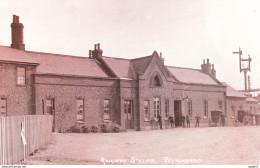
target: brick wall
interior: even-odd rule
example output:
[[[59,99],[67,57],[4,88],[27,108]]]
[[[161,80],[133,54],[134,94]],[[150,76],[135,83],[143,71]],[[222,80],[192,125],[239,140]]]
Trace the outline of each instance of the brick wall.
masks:
[[[32,86],[33,83],[31,74],[35,71],[35,66],[24,65],[8,64],[0,63],[0,98],[6,98],[7,100],[7,116],[26,115],[33,114],[33,103],[32,98],[33,100],[32,91],[33,91]],[[26,85],[24,86],[17,86],[17,75],[16,77],[17,72],[16,71],[17,67],[25,67],[26,69]]]
[[[162,72],[157,64],[156,64],[148,74],[139,81],[139,99],[140,107],[139,106],[140,113],[140,122],[141,130],[151,129],[150,122],[144,120],[145,116],[144,107],[144,101],[149,99],[149,103],[150,118],[153,118],[154,112],[154,107],[153,101],[155,97],[160,97],[160,108],[162,117],[163,127],[166,128],[168,127],[168,121],[165,116],[165,100],[169,100],[169,114],[174,116],[174,100],[181,100],[181,111],[186,116],[188,108],[187,101],[182,99],[188,96],[192,102],[192,110],[193,114],[191,122],[191,127],[195,121],[194,118],[197,112],[201,116],[201,120],[202,126],[207,126],[210,118],[210,112],[214,110],[218,110],[225,111],[225,87],[222,87],[210,85],[203,85],[181,84],[175,83],[166,78]],[[161,76],[162,83],[163,83],[161,87],[150,87],[152,77],[154,76],[154,72]],[[208,116],[204,118],[204,111],[203,102],[208,100]],[[223,102],[222,103],[222,109],[219,108],[219,101]]]
[[[55,131],[64,131],[77,123],[77,117],[76,100],[79,98],[84,100],[84,112],[85,124],[89,125],[89,126],[103,123],[104,105],[104,100],[109,98],[110,102],[110,110],[111,120],[117,123],[120,123],[120,119],[119,102],[119,90],[116,86],[117,81],[106,80],[98,79],[78,78],[62,77],[58,77],[40,76],[42,77],[36,76],[36,85],[35,89],[36,95],[36,114],[43,114],[43,105],[42,100],[46,101],[49,97],[55,100]],[[97,84],[101,82],[103,86]],[[46,103],[44,107],[46,111]],[[42,82],[44,81],[49,82],[47,83]],[[48,80],[45,78],[49,78]]]

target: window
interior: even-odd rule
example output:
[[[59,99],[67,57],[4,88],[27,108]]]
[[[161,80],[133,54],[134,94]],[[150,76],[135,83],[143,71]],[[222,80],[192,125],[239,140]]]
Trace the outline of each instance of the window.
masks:
[[[104,120],[110,120],[110,100],[104,100]]]
[[[17,84],[20,85],[25,85],[25,71],[26,73],[25,68],[19,67],[18,67],[17,70]]]
[[[208,101],[204,101],[203,105],[204,103],[203,107],[204,105],[204,116],[207,117],[208,115]]]
[[[151,78],[150,85],[152,87],[158,87],[162,86],[162,81],[159,74],[156,74],[155,76]]]
[[[218,106],[221,111],[222,109],[222,101],[220,99],[218,102]]]
[[[45,110],[47,110],[45,114],[47,114],[52,115],[54,111],[54,99],[47,99],[46,101],[46,105],[47,109]]]
[[[83,99],[79,99],[76,101],[77,109],[77,121],[84,121],[84,100]]]
[[[156,97],[154,99],[154,118],[157,118],[160,113],[160,98]]]
[[[169,116],[169,100],[165,100],[165,117],[168,118]]]
[[[156,75],[154,78],[153,82],[153,86],[161,86],[160,81],[158,76]]]
[[[188,102],[188,112],[189,116],[193,117],[192,116],[192,101],[190,99]]]
[[[150,118],[149,105],[149,100],[145,100],[144,103],[145,119],[149,120]]]
[[[0,101],[0,117],[5,117],[7,114],[7,99],[3,98],[1,98]]]

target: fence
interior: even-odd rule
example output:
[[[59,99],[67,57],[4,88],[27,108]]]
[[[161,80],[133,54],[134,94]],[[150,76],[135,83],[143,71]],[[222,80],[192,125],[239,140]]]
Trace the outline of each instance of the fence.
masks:
[[[26,116],[6,117],[0,118],[0,155],[1,153],[0,164],[3,165],[7,165],[14,164],[21,160],[26,156],[43,146],[51,139],[52,129],[52,120],[53,120],[51,115],[28,115]],[[25,141],[23,142],[22,138],[22,134],[24,135]],[[26,145],[23,144],[26,140]]]

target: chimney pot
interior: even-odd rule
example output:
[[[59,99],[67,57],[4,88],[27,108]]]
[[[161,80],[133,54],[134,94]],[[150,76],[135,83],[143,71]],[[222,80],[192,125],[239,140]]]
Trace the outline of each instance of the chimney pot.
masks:
[[[203,64],[205,64],[205,59],[203,59]]]
[[[16,21],[16,15],[13,15],[13,23],[17,22]]]
[[[160,52],[160,58],[162,58],[162,52]]]
[[[100,50],[100,43],[96,44],[98,45],[98,50]]]
[[[95,43],[94,47],[95,51],[97,49],[97,45]]]
[[[207,64],[209,64],[209,59],[207,59]]]
[[[19,23],[19,16],[13,15],[13,23],[11,23],[12,38],[12,42],[11,47],[14,48],[22,50],[25,50],[25,45],[23,41],[23,29],[24,27],[22,23]]]

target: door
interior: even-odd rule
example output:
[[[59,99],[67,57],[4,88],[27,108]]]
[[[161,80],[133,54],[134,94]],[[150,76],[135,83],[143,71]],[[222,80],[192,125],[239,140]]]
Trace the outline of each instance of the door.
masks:
[[[174,113],[175,125],[176,127],[181,126],[182,126],[181,119],[180,121],[181,113],[181,101],[179,100],[175,101],[174,102]]]
[[[52,115],[53,117],[53,123],[52,130],[55,131],[55,108],[54,99],[47,99],[46,102],[46,110],[45,114],[48,115]]]
[[[0,117],[6,117],[7,113],[7,99],[3,98],[1,98],[0,101]]]
[[[124,103],[125,119],[125,128],[128,129],[133,129],[133,104],[131,100],[126,100]]]

